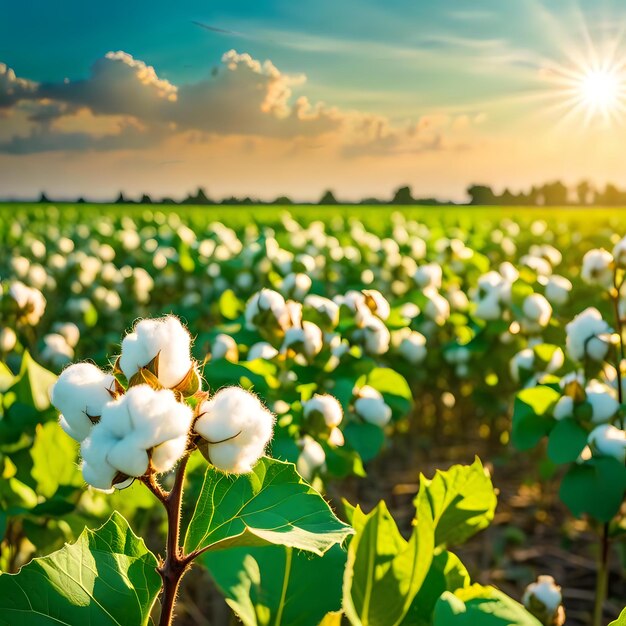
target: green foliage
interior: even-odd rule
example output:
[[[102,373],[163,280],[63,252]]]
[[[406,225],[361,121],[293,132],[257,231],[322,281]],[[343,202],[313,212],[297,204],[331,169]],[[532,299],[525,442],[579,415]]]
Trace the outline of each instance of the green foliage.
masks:
[[[309,551],[321,556],[335,544],[340,543],[352,532],[350,527],[338,520],[322,497],[299,477],[292,464],[263,457],[250,474],[228,475],[211,466],[207,467],[201,492],[185,538],[185,549],[189,552],[200,549],[218,550],[234,546],[254,546],[277,544]]]
[[[550,459],[556,464],[575,462],[587,444],[588,433],[575,419],[566,418],[556,423],[549,435],[547,452]]]
[[[552,409],[560,397],[558,392],[548,386],[538,386],[531,388],[525,389],[518,393],[515,399],[512,429],[512,442],[519,450],[526,450],[535,446],[544,436],[548,434],[555,423],[552,413]]]
[[[151,609],[161,585],[161,580],[155,569],[157,564],[156,558],[146,547],[143,541],[135,536],[123,517],[116,513],[97,531],[85,530],[74,545],[69,545],[46,557],[33,560],[14,575],[0,574],[0,623],[9,625],[34,626],[61,624],[72,626],[79,624],[104,625],[148,624]]]
[[[626,607],[625,607],[620,614],[620,616],[615,620],[611,622],[608,626],[626,626]]]

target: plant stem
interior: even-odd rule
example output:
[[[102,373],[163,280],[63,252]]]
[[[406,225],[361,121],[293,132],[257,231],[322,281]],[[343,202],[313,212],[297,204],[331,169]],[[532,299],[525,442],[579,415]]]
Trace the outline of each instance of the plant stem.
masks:
[[[163,592],[161,602],[161,611],[159,626],[171,626],[173,621],[176,599],[181,580],[193,561],[184,555],[180,542],[181,506],[183,493],[186,468],[189,457],[189,451],[180,461],[176,471],[174,485],[169,493],[163,490],[152,473],[142,479],[142,481],[164,506],[167,516],[168,527],[165,559],[161,561],[157,569],[163,581]]]
[[[603,525],[601,540],[601,552],[599,562],[599,566],[596,584],[596,592],[593,623],[593,626],[603,626],[603,611],[604,603],[606,599],[608,591],[608,570],[609,548],[609,524],[608,522]]]

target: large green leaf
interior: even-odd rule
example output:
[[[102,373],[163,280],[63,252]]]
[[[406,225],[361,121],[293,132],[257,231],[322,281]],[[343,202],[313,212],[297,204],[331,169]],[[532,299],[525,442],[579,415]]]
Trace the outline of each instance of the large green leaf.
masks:
[[[541,626],[540,622],[521,605],[500,591],[492,587],[482,587],[478,584],[466,589],[459,590],[454,594],[450,592],[444,592],[435,606],[433,626]]]
[[[244,547],[205,553],[202,558],[216,584],[226,598],[227,602],[246,626],[260,626],[285,624],[291,626],[317,626],[327,612],[340,610],[341,604],[341,583],[347,554],[340,546],[334,546],[322,557],[282,546],[265,546],[254,548]]]
[[[131,624],[144,625],[148,623],[150,612],[161,586],[161,579],[156,571],[157,559],[146,547],[143,541],[135,536],[122,516],[115,512],[104,525],[95,531],[85,529],[76,543],[45,557],[33,560],[14,575],[0,574],[0,623],[4,626],[32,626],[88,624],[92,626],[125,626]]]
[[[621,615],[617,618],[618,619],[613,621],[607,626],[626,626],[626,607],[625,607],[620,614]]]
[[[420,489],[415,500],[419,520],[419,501],[430,509],[429,515],[435,522],[435,545],[444,547],[462,543],[479,531],[487,527],[494,517],[497,501],[491,480],[477,457],[471,466],[455,465],[445,472],[437,471],[432,481],[420,476]]]
[[[421,521],[414,529],[409,541],[403,539],[385,504],[382,500],[373,511],[366,516],[359,507],[350,510],[350,514],[356,534],[350,542],[343,586],[343,605],[345,614],[354,626],[394,626],[401,623],[426,577],[432,561],[434,548],[434,525],[427,520],[429,509],[421,510]]]
[[[552,409],[560,397],[560,393],[547,386],[539,386],[522,390],[515,399],[512,428],[512,442],[518,449],[523,450],[532,448],[540,441],[543,436],[547,435],[555,423],[552,413]]]
[[[568,463],[576,461],[580,454],[587,444],[588,433],[576,420],[569,418],[565,418],[558,422],[550,433],[548,441],[548,455],[555,464]]]
[[[562,480],[560,491],[560,497],[576,517],[586,514],[599,521],[608,522],[616,515],[622,503],[626,489],[626,467],[614,458],[604,457],[598,457],[581,464],[573,464]]]
[[[193,516],[186,533],[185,548],[188,552],[198,549],[216,550],[234,546],[253,546],[276,544],[309,551],[321,555],[335,544],[343,542],[352,532],[351,528],[337,519],[324,499],[298,475],[293,464],[263,457],[250,474],[228,475],[209,465],[206,471],[202,488]]]

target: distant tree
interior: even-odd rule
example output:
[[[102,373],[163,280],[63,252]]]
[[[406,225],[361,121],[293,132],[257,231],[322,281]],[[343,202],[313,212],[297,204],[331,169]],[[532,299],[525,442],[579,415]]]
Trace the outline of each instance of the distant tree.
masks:
[[[470,197],[470,204],[475,205],[490,205],[497,204],[498,200],[490,186],[484,185],[473,185],[468,187],[467,192]]]
[[[161,200],[161,204],[165,204],[169,205],[176,204],[176,201],[170,197],[163,197]]]
[[[47,196],[45,192],[42,192],[38,201],[40,203],[49,203],[50,201]]]
[[[372,197],[368,197],[370,198],[365,198],[360,201],[359,204],[364,205],[375,205],[384,204],[386,203],[378,198]]]
[[[497,203],[502,205],[509,206],[518,204],[519,201],[517,196],[511,192],[508,188],[505,188],[502,194],[498,197],[496,197]]]
[[[278,205],[293,205],[293,202],[289,197],[285,196],[280,196],[271,202],[271,204]]]
[[[391,202],[392,204],[403,205],[410,205],[415,204],[415,200],[412,195],[410,186],[402,186],[397,189]]]
[[[556,182],[544,184],[541,190],[544,200],[544,205],[555,206],[565,206],[568,202],[568,189],[561,181],[554,181]]]
[[[205,191],[202,187],[199,187],[195,195],[190,193],[180,204],[199,204],[203,205],[210,204],[214,204],[214,201],[208,198]]]
[[[151,198],[148,194],[143,194],[139,202],[141,204],[152,204],[153,202]]]
[[[626,194],[614,185],[610,183],[606,185],[604,192],[596,196],[596,204],[608,206],[616,206],[623,205],[626,200]]]
[[[594,200],[594,189],[588,181],[582,180],[576,187],[577,200],[578,204],[584,205],[593,204]]]
[[[85,204],[86,202],[86,201],[83,197],[79,197],[76,202],[78,204]]]
[[[118,196],[114,202],[116,203],[114,204],[124,204],[127,202],[124,196],[123,192],[120,192]]]
[[[318,203],[320,205],[335,205],[339,203],[331,190],[327,190],[320,199]]]

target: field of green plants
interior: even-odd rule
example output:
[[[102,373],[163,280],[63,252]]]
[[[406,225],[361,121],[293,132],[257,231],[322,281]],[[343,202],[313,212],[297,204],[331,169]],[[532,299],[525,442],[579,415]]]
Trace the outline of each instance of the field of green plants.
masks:
[[[401,626],[626,626],[626,286],[626,213],[616,209],[316,206],[284,207],[6,204],[0,212],[0,625],[94,625]]]

